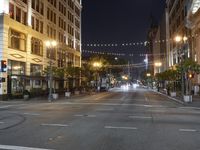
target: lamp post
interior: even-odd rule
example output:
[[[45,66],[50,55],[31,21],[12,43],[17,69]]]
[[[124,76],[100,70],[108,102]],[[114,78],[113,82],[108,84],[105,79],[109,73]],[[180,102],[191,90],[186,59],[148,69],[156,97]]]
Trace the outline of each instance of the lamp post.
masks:
[[[98,69],[102,67],[102,64],[99,62],[94,62],[93,65],[94,68],[96,68],[96,88],[98,91],[98,84],[97,86],[98,82],[97,79],[98,81]]]
[[[179,51],[179,55],[181,63],[180,62],[181,68],[181,95],[184,96],[185,83],[184,82],[184,77],[183,62],[183,56],[182,52],[183,54],[182,44],[186,42],[188,39],[186,36],[182,36],[184,37],[177,35],[174,39],[174,40],[178,45],[180,42],[181,48]]]
[[[57,42],[55,41],[46,41],[45,46],[46,44],[46,48],[50,50],[50,54],[49,52],[50,56],[49,57],[50,61],[50,65],[49,76],[49,93],[48,98],[49,102],[52,102],[52,77],[53,79],[52,74],[52,61],[51,56],[52,58],[52,53],[53,49],[57,46]]]
[[[153,65],[156,65],[154,66],[158,68],[158,73],[162,72],[160,70],[160,69],[162,65],[162,63],[161,62],[157,62]]]

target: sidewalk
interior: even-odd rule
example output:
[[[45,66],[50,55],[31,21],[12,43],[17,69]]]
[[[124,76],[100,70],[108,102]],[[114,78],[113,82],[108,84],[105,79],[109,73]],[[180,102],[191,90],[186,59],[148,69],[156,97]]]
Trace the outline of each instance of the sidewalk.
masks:
[[[11,99],[4,101],[0,101],[0,105],[1,103],[6,104],[6,103],[8,104],[19,103],[17,104],[22,103],[35,103],[33,102],[38,103],[46,103],[50,102],[48,100],[48,96],[41,96],[43,97],[38,97],[27,99],[29,100],[19,99]],[[90,95],[94,95],[96,93],[90,92],[92,93],[81,93],[77,95],[74,94],[69,97],[65,97],[62,93],[62,95],[59,95],[58,99],[53,99],[52,102],[63,101],[69,101],[74,99],[78,99],[78,98]]]
[[[156,92],[163,95],[171,99],[172,100],[173,100],[184,105],[188,107],[199,107],[200,109],[200,95],[194,96],[193,97],[193,101],[191,103],[187,103],[183,101],[183,98],[179,95],[175,96],[177,97],[172,97],[166,94],[167,93],[163,90],[160,90],[159,93],[156,89],[156,91],[154,89],[154,92]]]

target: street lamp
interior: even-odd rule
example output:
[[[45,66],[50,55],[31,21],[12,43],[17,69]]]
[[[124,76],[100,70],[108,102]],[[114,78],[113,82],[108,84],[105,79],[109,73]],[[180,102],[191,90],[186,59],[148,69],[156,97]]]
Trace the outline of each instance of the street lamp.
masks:
[[[47,41],[45,42],[46,48],[50,50],[50,56],[49,57],[50,61],[50,65],[49,80],[49,94],[48,99],[50,103],[52,100],[52,61],[51,56],[52,58],[52,53],[53,49],[57,46],[57,42],[55,41]]]
[[[174,39],[174,40],[178,45],[180,42],[181,46],[181,49],[179,51],[179,56],[181,63],[180,62],[181,66],[181,93],[183,97],[184,95],[184,86],[185,88],[184,81],[184,77],[183,64],[182,65],[183,61],[183,59],[182,50],[183,52],[182,47],[182,43],[184,43],[189,39],[185,36],[182,36],[184,37],[177,35]]]
[[[98,84],[97,86],[98,82],[97,79],[98,81],[98,75],[99,77],[98,73],[98,69],[102,67],[102,63],[100,62],[94,62],[93,65],[94,68],[96,68],[96,88],[98,91]]]
[[[147,77],[151,77],[151,74],[149,73],[146,74]]]
[[[154,64],[156,68],[157,66],[159,70],[158,73],[162,72],[160,70],[160,68],[162,65],[162,63],[161,62],[157,62]]]

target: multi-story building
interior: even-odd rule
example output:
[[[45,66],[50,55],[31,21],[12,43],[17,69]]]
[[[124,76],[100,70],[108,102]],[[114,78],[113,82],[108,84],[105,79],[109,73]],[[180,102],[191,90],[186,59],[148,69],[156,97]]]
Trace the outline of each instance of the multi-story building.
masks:
[[[151,17],[151,24],[150,28],[148,32],[147,39],[149,43],[148,42],[147,53],[147,57],[146,59],[148,60],[148,64],[147,69],[149,72],[154,73],[154,65],[153,67],[154,59],[154,54],[153,56],[154,50],[154,43],[158,29],[158,25],[154,17],[152,15]]]
[[[185,59],[186,58],[191,57],[191,49],[190,45],[191,39],[189,38],[191,33],[190,31],[191,30],[187,28],[185,24],[185,20],[187,15],[188,9],[188,5],[186,2],[186,0],[168,0],[166,1],[167,7],[167,11],[169,26],[169,34],[168,38],[170,39],[167,39],[170,45],[168,53],[168,66],[171,67],[181,62],[181,60]],[[179,42],[175,41],[175,38],[178,38]]]
[[[1,0],[0,9],[0,59],[7,63],[7,70],[4,72],[0,72],[1,79],[0,88],[0,96],[15,95],[21,94],[25,88],[30,91],[39,91],[46,90],[48,87],[47,77],[42,75],[43,70],[49,66],[49,62],[53,61],[53,67],[65,67],[70,66],[81,67],[81,13],[82,7],[81,0]],[[54,39],[58,43],[56,47],[50,49],[45,46],[45,41]],[[66,81],[59,82],[54,79],[54,89],[65,88],[67,85]]]
[[[192,33],[191,32],[192,38],[192,52],[193,50],[192,54],[193,60],[194,60],[200,64],[200,0],[190,0],[188,4],[189,5],[187,19],[187,27],[190,28]],[[200,84],[200,75],[199,75],[195,77],[195,84]]]
[[[165,71],[168,68],[167,63],[167,53],[169,50],[168,37],[168,30],[169,32],[168,23],[168,19],[167,11],[164,11],[163,15],[159,24],[156,35],[153,41],[153,47],[154,65],[154,74]]]

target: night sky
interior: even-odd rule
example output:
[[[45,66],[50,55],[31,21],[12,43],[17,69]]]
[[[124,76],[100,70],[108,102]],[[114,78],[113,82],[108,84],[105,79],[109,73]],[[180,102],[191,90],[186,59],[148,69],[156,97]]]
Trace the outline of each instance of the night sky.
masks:
[[[165,0],[83,0],[82,25],[82,43],[85,44],[95,44],[93,43],[100,44],[104,43],[107,44],[118,43],[120,44],[125,43],[138,42],[145,41],[147,36],[147,32],[150,25],[150,18],[151,14],[159,21],[163,13],[165,5]],[[145,47],[143,46],[113,47],[89,47],[83,46],[83,50],[105,51],[127,53],[127,54],[131,53],[136,55],[137,57],[132,58],[134,63],[139,62],[144,58],[140,58],[139,53],[145,53]]]

